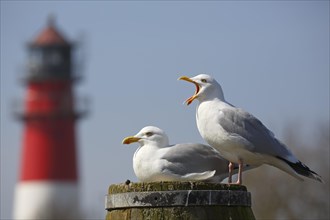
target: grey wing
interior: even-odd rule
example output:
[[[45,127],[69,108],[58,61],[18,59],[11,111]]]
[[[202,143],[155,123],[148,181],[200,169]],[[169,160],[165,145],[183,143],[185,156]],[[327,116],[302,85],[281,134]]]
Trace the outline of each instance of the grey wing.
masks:
[[[191,173],[201,173],[207,171],[211,171],[216,170],[216,175],[226,174],[228,169],[228,161],[222,158],[216,150],[209,146],[201,144],[193,143],[187,143],[185,144],[178,144],[171,146],[166,154],[161,157],[169,162],[167,166],[163,168],[172,173],[180,175],[185,175]]]
[[[263,125],[262,122],[252,115],[245,111],[241,109],[233,107],[221,110],[223,114],[223,117],[220,117],[219,122],[223,129],[229,133],[237,136],[242,139],[245,143],[249,143],[251,148],[249,149],[253,152],[270,155],[287,159],[293,162],[293,158],[295,159],[292,153],[287,149],[285,145],[275,138],[274,134]]]

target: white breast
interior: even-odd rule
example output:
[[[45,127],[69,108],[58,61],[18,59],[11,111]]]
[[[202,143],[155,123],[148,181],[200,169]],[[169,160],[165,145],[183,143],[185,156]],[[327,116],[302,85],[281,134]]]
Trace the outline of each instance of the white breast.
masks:
[[[162,153],[161,149],[148,145],[150,146],[139,147],[135,153],[133,159],[133,167],[135,174],[137,177],[139,181],[146,182],[157,181],[158,177],[159,176],[161,172],[162,162],[159,158],[160,158]]]
[[[196,115],[196,120],[198,129],[201,135],[206,142],[213,147],[218,150],[223,157],[231,162],[238,163],[239,159],[244,159],[250,161],[259,163],[261,155],[255,154],[248,150],[246,145],[243,144],[239,138],[225,131],[219,123],[220,119],[223,115],[221,109],[228,104],[221,102],[212,101],[210,102],[201,102],[197,108]]]

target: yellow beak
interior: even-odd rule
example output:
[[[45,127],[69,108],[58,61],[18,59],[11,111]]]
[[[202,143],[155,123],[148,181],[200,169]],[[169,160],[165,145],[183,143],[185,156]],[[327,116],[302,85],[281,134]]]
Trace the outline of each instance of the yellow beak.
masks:
[[[195,100],[198,96],[198,94],[200,90],[200,86],[199,84],[188,77],[186,76],[182,76],[178,78],[178,80],[182,80],[193,83],[196,87],[196,90],[194,95],[188,98],[185,102],[188,106],[189,105],[193,102],[194,98]]]
[[[132,136],[131,136],[124,138],[122,142],[122,144],[132,144],[130,143],[138,142],[141,138],[136,137]]]

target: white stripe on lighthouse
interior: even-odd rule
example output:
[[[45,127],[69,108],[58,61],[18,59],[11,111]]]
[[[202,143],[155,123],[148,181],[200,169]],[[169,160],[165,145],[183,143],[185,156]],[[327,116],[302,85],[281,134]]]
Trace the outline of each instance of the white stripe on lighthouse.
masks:
[[[16,184],[14,211],[14,219],[30,220],[41,219],[79,219],[79,214],[80,212],[78,202],[78,187],[76,182],[67,182],[45,181],[24,181]]]

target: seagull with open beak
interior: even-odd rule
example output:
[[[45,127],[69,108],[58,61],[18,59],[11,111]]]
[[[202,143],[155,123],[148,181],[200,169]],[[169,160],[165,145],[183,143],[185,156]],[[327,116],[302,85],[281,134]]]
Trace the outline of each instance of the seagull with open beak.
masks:
[[[303,176],[322,182],[321,177],[296,158],[290,150],[281,142],[275,137],[273,133],[264,126],[256,117],[240,108],[237,108],[226,101],[220,84],[211,76],[205,74],[201,74],[191,78],[183,76],[178,79],[183,80],[193,83],[196,87],[195,94],[186,100],[186,104],[190,105],[196,98],[199,102],[196,111],[196,119],[198,130],[205,141],[211,146],[218,150],[223,157],[229,161],[229,183],[231,183],[231,177],[233,169],[233,163],[237,163],[239,167],[237,184],[242,184],[242,173],[243,163],[257,167],[263,164],[268,164],[276,167],[284,171],[300,180],[303,180],[301,176]]]

